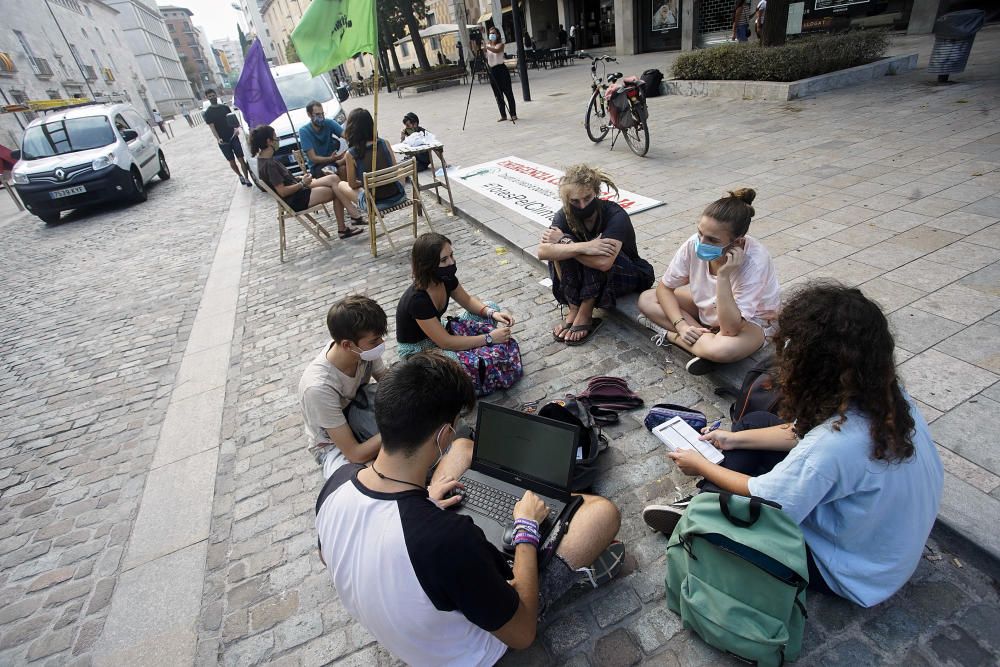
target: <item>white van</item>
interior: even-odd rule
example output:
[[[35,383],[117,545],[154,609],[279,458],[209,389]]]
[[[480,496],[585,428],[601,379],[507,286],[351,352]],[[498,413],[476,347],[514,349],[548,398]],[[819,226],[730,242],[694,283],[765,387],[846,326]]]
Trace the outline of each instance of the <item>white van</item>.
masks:
[[[162,180],[170,179],[170,172],[155,135],[148,122],[129,104],[86,104],[52,112],[31,122],[25,130],[19,150],[11,151],[16,163],[12,170],[12,181],[21,199],[29,211],[47,223],[57,223],[62,211],[116,199],[147,200],[146,184],[157,176]]]
[[[291,152],[297,149],[296,134],[298,129],[310,122],[305,108],[308,103],[315,100],[322,104],[326,118],[334,120],[343,126],[347,118],[327,73],[314,78],[303,63],[293,63],[269,68],[272,74],[284,101],[289,113],[281,115],[270,123],[279,138],[279,148],[275,154],[276,158],[294,173],[299,173],[299,168]],[[256,160],[252,159],[251,164],[253,175],[257,175]],[[250,128],[244,128],[248,137]]]

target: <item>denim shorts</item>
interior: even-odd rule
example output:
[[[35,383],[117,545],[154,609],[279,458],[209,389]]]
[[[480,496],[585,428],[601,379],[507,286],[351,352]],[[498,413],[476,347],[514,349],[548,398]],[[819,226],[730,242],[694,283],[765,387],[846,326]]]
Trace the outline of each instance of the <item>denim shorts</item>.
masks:
[[[407,197],[406,193],[404,192],[397,196],[377,202],[378,208],[382,209],[389,208],[405,201]],[[367,206],[365,194],[365,190],[360,190],[358,197],[358,209],[363,212],[366,212]]]

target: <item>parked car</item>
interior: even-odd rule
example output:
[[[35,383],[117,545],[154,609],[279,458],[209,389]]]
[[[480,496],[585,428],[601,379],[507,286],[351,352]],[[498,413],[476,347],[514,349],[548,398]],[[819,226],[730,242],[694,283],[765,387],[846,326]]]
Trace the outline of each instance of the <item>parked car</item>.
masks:
[[[29,211],[48,223],[58,222],[62,211],[112,200],[146,201],[146,184],[157,176],[162,180],[170,179],[170,172],[152,128],[132,105],[94,103],[50,112],[31,122],[24,132],[20,149],[11,152],[17,161],[12,170],[12,181],[20,197]]]
[[[291,152],[298,149],[296,134],[298,129],[310,121],[305,108],[310,101],[318,101],[322,104],[326,118],[332,119],[343,126],[346,122],[346,115],[327,73],[314,78],[303,63],[295,63],[270,68],[289,113],[281,115],[270,123],[279,138],[279,147],[274,157],[296,174],[301,171]],[[249,137],[249,129],[240,115],[244,136]],[[254,178],[257,174],[256,160],[251,158],[250,162]]]

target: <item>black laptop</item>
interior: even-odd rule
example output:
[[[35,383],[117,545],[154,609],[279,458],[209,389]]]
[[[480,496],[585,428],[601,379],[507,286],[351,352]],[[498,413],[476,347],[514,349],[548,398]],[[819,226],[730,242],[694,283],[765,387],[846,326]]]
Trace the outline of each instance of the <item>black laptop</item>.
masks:
[[[544,543],[557,518],[572,499],[569,488],[575,457],[579,427],[484,402],[479,404],[474,453],[471,467],[460,480],[465,487],[465,501],[456,511],[469,515],[491,543],[503,551],[503,533],[512,520],[513,507],[527,489],[537,494],[550,510],[549,517],[540,527]]]

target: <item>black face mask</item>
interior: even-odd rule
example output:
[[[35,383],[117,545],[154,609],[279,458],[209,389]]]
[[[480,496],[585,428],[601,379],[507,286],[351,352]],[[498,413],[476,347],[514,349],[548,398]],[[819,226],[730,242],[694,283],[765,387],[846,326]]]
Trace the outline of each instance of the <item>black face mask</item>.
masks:
[[[597,210],[600,204],[600,199],[596,197],[586,206],[581,209],[570,204],[570,208],[574,216],[578,220],[582,222],[590,218]]]
[[[456,279],[457,271],[457,264],[453,264],[448,266],[437,267],[435,271],[435,276],[438,281],[445,283],[451,282]]]

